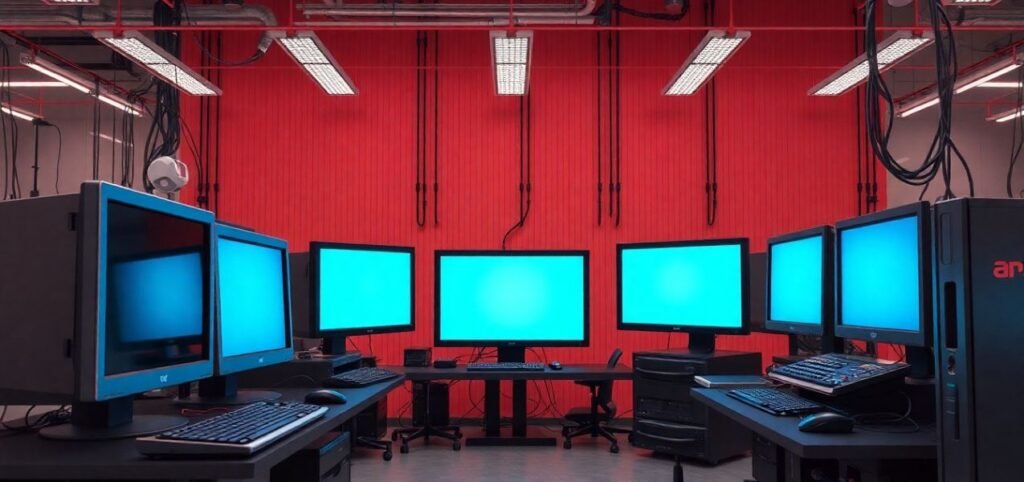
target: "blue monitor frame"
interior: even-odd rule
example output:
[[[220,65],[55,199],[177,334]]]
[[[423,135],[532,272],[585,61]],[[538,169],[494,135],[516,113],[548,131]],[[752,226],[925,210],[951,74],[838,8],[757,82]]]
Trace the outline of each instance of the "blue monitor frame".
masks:
[[[214,277],[217,281],[216,298],[216,357],[215,374],[221,376],[232,374],[265,366],[269,366],[290,361],[294,357],[293,335],[293,320],[291,306],[290,270],[287,241],[281,239],[217,223],[214,228],[215,234],[215,247],[219,247],[219,240],[224,239],[279,250],[282,256],[282,270],[285,316],[285,347],[276,349],[231,356],[223,356],[223,334],[221,322],[220,283],[219,276]],[[219,274],[219,259],[215,253],[214,271]]]
[[[843,221],[836,224],[835,301],[835,332],[837,336],[871,342],[891,343],[917,347],[927,347],[931,345],[932,323],[932,288],[931,263],[932,257],[930,204],[926,202],[920,202]],[[843,325],[842,312],[842,235],[844,231],[909,217],[916,217],[918,221],[919,315],[918,329],[914,331],[875,328],[847,325]]]
[[[440,347],[490,347],[507,348],[540,347],[588,347],[590,340],[590,282],[589,251],[581,250],[439,250],[435,252],[434,287],[434,345]],[[582,340],[446,340],[441,340],[441,326],[443,322],[441,314],[441,259],[446,256],[457,257],[541,257],[545,256],[568,257],[581,257],[583,262],[583,335]]]
[[[738,335],[745,335],[750,333],[750,303],[749,240],[745,238],[731,238],[729,239],[678,241],[617,244],[617,270],[616,274],[617,292],[617,329],[627,331],[680,332],[703,335],[729,334]],[[704,247],[709,246],[736,246],[740,247],[741,285],[741,322],[739,327],[711,327],[680,324],[626,323],[623,319],[623,281],[622,277],[623,257],[623,252],[627,250],[643,249]]]
[[[415,249],[411,247],[344,243],[322,242],[315,241],[310,243],[309,280],[309,292],[310,302],[309,307],[310,333],[312,337],[317,338],[340,337],[414,331],[416,326]],[[343,329],[321,330],[320,307],[321,288],[320,277],[321,251],[332,249],[396,253],[407,253],[410,257],[410,305],[409,324],[359,327]]]
[[[211,212],[104,182],[87,182],[82,185],[80,197],[78,259],[78,287],[77,334],[80,338],[76,355],[77,365],[76,399],[81,402],[106,401],[211,377],[214,369],[214,322],[213,317],[214,283],[211,259],[214,246],[213,228],[214,216]],[[198,361],[107,376],[103,354],[106,350],[106,282],[108,207],[112,201],[203,224],[206,229],[207,249],[203,257],[208,289],[206,295],[206,358]]]
[[[780,333],[799,334],[825,336],[832,333],[835,309],[834,302],[835,230],[830,226],[822,226],[771,238],[767,241],[765,279],[766,292],[765,299],[765,327],[769,330]],[[773,319],[771,310],[772,290],[772,248],[777,245],[808,239],[815,237],[822,237],[822,304],[821,323],[817,324],[796,322],[792,320]]]

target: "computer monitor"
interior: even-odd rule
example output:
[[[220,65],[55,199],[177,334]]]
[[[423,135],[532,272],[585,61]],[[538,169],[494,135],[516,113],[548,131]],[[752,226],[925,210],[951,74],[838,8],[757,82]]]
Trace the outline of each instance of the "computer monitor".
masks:
[[[836,223],[836,310],[835,329],[838,336],[865,341],[891,343],[919,347],[930,347],[931,321],[931,279],[930,209],[928,203],[922,202],[859,217]]]
[[[237,374],[245,371],[287,362],[293,359],[292,325],[287,247],[287,241],[223,224],[215,224],[216,304],[216,330],[215,377],[200,381],[197,394],[179,401],[180,403],[218,406],[243,404],[280,398],[280,393],[257,390],[238,390]]]
[[[211,258],[213,213],[107,183],[85,182],[80,193],[4,202],[0,205],[0,262],[6,269],[0,285],[0,303],[5,313],[0,319],[0,399],[3,403],[72,404],[72,423],[45,429],[42,436],[64,439],[96,439],[129,437],[155,433],[187,422],[181,417],[133,416],[133,395],[209,377],[213,372],[213,281]]]
[[[766,309],[766,327],[776,332],[822,336],[832,329],[833,309],[833,269],[834,233],[831,227],[818,227],[769,239],[767,244]]]
[[[589,342],[589,253],[585,251],[436,251],[435,256],[435,345],[445,347],[498,347],[500,361],[523,361],[525,347],[586,347]]]
[[[309,313],[313,337],[324,338],[324,354],[342,355],[346,353],[345,340],[347,336],[413,331],[415,327],[414,252],[413,247],[399,247],[336,243],[314,242],[310,244],[310,298]]]
[[[715,334],[747,334],[749,330],[749,269],[747,265],[749,243],[747,239],[716,240],[623,244],[617,246],[618,275],[617,280],[618,307],[617,324],[619,330],[685,332],[689,334],[689,345],[692,352],[714,352]]]

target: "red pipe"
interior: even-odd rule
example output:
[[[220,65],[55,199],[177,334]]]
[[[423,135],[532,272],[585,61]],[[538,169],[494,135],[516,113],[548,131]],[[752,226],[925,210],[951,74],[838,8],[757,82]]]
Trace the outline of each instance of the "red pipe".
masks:
[[[529,26],[514,26],[509,30],[552,31],[628,31],[705,32],[715,28],[714,26],[682,25],[531,25]],[[389,26],[385,25],[315,25],[307,28],[316,31],[492,31],[495,27],[484,25],[450,26],[412,25]],[[180,25],[176,26],[132,25],[131,30],[180,32],[197,31],[264,32],[288,30],[288,26],[230,25]],[[830,26],[736,26],[737,30],[772,32],[842,32],[861,31],[864,27],[844,25]],[[6,32],[23,30],[31,31],[92,32],[102,28],[96,26],[45,25],[4,25],[0,31]],[[1024,24],[1012,25],[953,25],[953,31],[978,31],[1001,32],[1024,31]],[[898,31],[913,28],[908,26],[877,26],[876,31]],[[300,28],[304,26],[300,23],[294,27]]]

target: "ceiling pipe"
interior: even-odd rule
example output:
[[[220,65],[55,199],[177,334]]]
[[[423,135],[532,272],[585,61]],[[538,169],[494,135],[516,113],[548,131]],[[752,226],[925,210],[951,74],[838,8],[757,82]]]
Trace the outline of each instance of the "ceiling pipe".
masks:
[[[0,4],[0,28],[12,30],[28,30],[40,27],[55,27],[59,24],[76,27],[68,30],[89,30],[93,27],[113,28],[120,19],[120,26],[153,26],[153,13],[151,9],[124,9],[118,18],[117,10],[101,8],[81,9],[77,8],[29,7],[22,7]],[[202,5],[190,5],[187,10],[188,16],[184,20],[192,26],[209,26],[212,30],[221,25],[242,26],[248,25],[271,27],[279,25],[271,9],[262,6]]]
[[[324,26],[361,27],[373,28],[378,27],[397,27],[404,29],[419,26],[428,29],[439,29],[446,28],[457,29],[463,27],[509,27],[509,20],[506,16],[487,19],[481,18],[449,19],[444,18],[415,20],[385,19],[377,19],[297,22],[298,26],[316,29]],[[540,25],[577,25],[586,26],[591,25],[597,20],[593,17],[573,18],[555,18],[532,17],[528,18],[517,18],[513,21],[512,26]]]
[[[596,7],[596,0],[587,0],[582,4],[526,4],[509,7],[499,4],[402,4],[398,3],[384,4],[347,4],[332,6],[304,4],[298,6],[307,17],[315,15],[338,17],[442,17],[464,18],[468,17],[491,18],[501,15],[519,17],[533,17],[551,19],[560,17],[579,18],[591,15]]]

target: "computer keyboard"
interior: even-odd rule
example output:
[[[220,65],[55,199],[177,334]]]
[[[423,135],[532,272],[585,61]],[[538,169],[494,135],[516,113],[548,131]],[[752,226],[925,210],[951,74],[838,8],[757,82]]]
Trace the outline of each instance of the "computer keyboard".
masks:
[[[824,354],[772,369],[767,376],[771,379],[809,390],[829,395],[840,395],[874,384],[903,377],[910,369],[909,364],[894,362],[884,362],[871,358],[837,354]]]
[[[386,369],[373,367],[362,367],[338,374],[324,381],[324,386],[330,388],[357,388],[371,385],[401,376],[400,374]]]
[[[728,395],[752,406],[777,416],[786,416],[806,414],[827,410],[823,405],[804,399],[782,390],[769,388],[742,388],[728,391]]]
[[[156,435],[136,439],[136,447],[141,453],[156,457],[190,456],[225,457],[245,457],[253,454],[277,440],[296,431],[322,417],[329,408],[320,406],[293,402],[257,402],[224,414],[216,416]]]
[[[472,371],[544,371],[546,366],[542,363],[530,362],[479,362],[477,363],[471,363],[467,365],[467,370]]]

